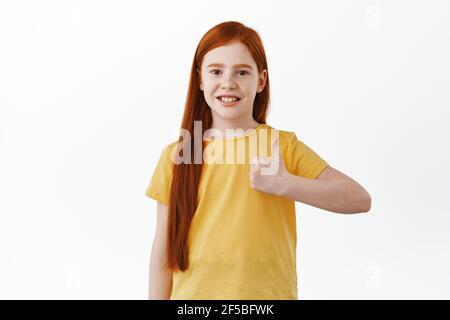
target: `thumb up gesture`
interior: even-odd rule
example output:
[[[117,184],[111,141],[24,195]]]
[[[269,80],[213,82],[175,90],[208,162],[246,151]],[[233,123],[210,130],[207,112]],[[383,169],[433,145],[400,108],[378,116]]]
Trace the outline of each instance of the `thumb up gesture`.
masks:
[[[265,157],[254,157],[251,162],[249,174],[250,186],[255,190],[275,195],[281,195],[283,194],[287,179],[289,175],[279,150],[279,137],[274,139],[271,145],[271,158],[269,159]]]

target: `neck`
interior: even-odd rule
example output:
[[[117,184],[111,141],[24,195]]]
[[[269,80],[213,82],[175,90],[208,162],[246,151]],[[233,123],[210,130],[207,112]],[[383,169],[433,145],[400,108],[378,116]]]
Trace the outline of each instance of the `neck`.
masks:
[[[241,119],[227,120],[222,119],[218,120],[213,120],[211,128],[213,128],[221,131],[224,138],[230,136],[226,134],[226,130],[229,129],[235,130],[240,129],[244,131],[245,132],[252,129],[256,127],[260,124],[252,118],[251,119],[247,119],[239,120]]]

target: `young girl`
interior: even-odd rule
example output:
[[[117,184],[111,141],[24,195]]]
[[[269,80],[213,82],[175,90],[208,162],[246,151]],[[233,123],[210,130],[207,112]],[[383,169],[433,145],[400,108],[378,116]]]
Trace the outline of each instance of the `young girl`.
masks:
[[[149,299],[297,299],[295,200],[326,210],[339,213],[369,212],[372,200],[366,190],[355,181],[331,166],[290,131],[277,130],[266,123],[269,100],[269,73],[264,49],[258,33],[240,23],[232,21],[216,25],[203,36],[196,50],[192,66],[186,104],[181,126],[184,135],[164,148],[145,194],[157,201],[157,225],[151,253]],[[263,150],[270,151],[269,158]]]

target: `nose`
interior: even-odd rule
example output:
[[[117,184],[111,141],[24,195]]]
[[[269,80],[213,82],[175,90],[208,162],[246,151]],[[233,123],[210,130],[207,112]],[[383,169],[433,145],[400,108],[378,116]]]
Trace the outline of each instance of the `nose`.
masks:
[[[227,89],[234,88],[236,87],[236,83],[234,82],[233,75],[228,75],[228,76],[224,78],[222,83],[221,86],[222,89]]]

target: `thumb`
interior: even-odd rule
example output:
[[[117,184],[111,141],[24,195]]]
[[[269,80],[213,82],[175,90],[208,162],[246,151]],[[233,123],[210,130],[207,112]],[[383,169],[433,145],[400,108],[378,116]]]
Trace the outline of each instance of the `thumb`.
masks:
[[[281,157],[279,145],[279,137],[277,137],[272,141],[271,146],[271,159],[276,161],[277,160],[281,160]]]
[[[271,148],[272,148],[271,158],[274,161],[278,161],[279,166],[282,168],[286,167],[285,166],[282,155],[281,155],[280,151],[279,140],[279,136],[278,136],[272,141]]]

